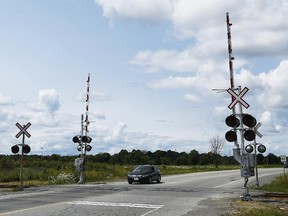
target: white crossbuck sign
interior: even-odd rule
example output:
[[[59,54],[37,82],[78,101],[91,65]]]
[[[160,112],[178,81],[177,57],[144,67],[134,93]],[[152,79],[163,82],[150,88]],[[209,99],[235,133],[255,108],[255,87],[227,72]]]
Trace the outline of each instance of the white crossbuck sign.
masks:
[[[27,136],[29,139],[31,136],[27,130],[31,125],[31,123],[29,122],[25,125],[23,125],[23,128],[17,121],[16,125],[20,130],[21,131],[17,133],[15,137],[18,138],[22,135],[22,134]]]
[[[258,130],[262,125],[263,124],[259,122],[258,124],[257,122],[257,124],[253,129],[255,133],[258,137],[262,138],[263,136]]]
[[[238,102],[240,103],[247,109],[250,105],[244,100],[242,98],[248,91],[249,90],[246,86],[239,94],[238,96],[237,92],[236,94],[230,87],[227,91],[233,98],[231,103],[229,104],[228,108],[230,109],[234,108],[234,107]]]

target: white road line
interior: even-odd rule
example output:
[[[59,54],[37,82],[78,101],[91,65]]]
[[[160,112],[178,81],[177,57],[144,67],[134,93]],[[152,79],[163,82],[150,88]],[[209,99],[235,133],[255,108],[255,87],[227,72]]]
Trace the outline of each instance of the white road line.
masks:
[[[0,200],[10,199],[24,197],[33,196],[45,194],[55,193],[55,191],[44,191],[40,192],[32,192],[26,193],[12,194],[0,195]]]
[[[163,205],[158,205],[146,204],[128,203],[116,203],[104,202],[100,202],[82,201],[75,201],[71,202],[67,202],[67,204],[76,205],[85,205],[102,206],[119,207],[123,207],[140,208],[146,208],[159,209],[163,207]]]
[[[87,205],[100,206],[117,207],[125,207],[136,208],[140,208],[153,209],[149,211],[141,215],[141,216],[145,216],[152,213],[153,212],[162,208],[165,205],[159,205],[145,204],[127,203],[117,203],[103,202],[99,202],[81,201],[76,201],[72,202],[68,202],[67,204],[78,205]]]
[[[243,181],[243,179],[238,179],[240,180],[237,180],[227,183],[213,187],[214,188],[220,188],[233,184],[240,182],[238,181]],[[244,183],[243,182],[243,184],[244,184]]]
[[[64,204],[66,203],[52,203],[54,204],[50,204],[34,207],[29,208],[13,211],[4,213],[0,213],[0,216],[6,216],[11,214],[22,213],[26,211],[30,211],[33,210],[31,211],[42,208],[47,207]]]

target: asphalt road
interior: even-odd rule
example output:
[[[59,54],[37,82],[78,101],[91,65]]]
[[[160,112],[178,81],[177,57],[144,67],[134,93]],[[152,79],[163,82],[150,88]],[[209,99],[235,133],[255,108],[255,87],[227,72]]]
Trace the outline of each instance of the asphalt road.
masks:
[[[217,214],[208,204],[203,206],[201,203],[206,200],[219,200],[217,205],[221,205],[221,198],[239,197],[243,192],[243,187],[244,181],[240,174],[240,170],[235,170],[231,171],[224,171],[197,173],[162,177],[162,182],[159,184],[155,183],[151,184],[134,184],[130,185],[126,182],[117,182],[101,184],[92,183],[86,184],[62,185],[42,187],[28,188],[20,192],[0,193],[0,216],[19,216],[37,216],[41,215],[46,216],[88,216],[92,215],[111,216],[147,216],[160,216],[203,215],[208,216]],[[273,176],[283,173],[283,169],[279,168],[273,168],[271,169],[259,169],[259,180],[260,184],[265,182]],[[254,177],[251,177],[249,183],[254,184]],[[253,197],[253,191],[249,191]]]

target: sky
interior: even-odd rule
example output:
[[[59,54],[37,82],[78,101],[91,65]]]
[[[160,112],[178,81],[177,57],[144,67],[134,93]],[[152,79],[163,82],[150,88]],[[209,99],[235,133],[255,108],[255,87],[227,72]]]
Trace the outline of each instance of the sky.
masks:
[[[242,98],[249,104],[249,108],[242,107],[244,113],[252,114],[262,125],[258,130],[264,137],[256,137],[257,143],[265,145],[267,149],[265,154],[288,155],[288,96],[287,92],[288,72],[288,0],[205,0],[201,1],[183,0],[0,0],[0,154],[11,154],[11,146],[22,143],[22,137],[14,137],[20,131],[16,124],[26,125],[29,121],[32,125],[26,130],[31,134],[31,138],[25,137],[25,143],[31,147],[30,154],[49,155],[53,154],[68,155],[78,155],[77,145],[71,141],[73,137],[81,134],[81,114],[86,115],[86,94],[88,73],[90,74],[89,103],[89,135],[92,139],[90,155],[106,152],[111,154],[118,153],[122,148],[130,151],[137,149],[145,151],[168,150],[188,153],[194,149],[201,153],[206,153],[211,150],[210,139],[217,136],[224,137],[229,128],[225,123],[225,118],[233,112],[228,107],[232,98],[226,90],[230,88],[230,79],[227,34],[226,13],[229,12],[231,27],[234,79],[235,86],[250,89]],[[231,155],[235,143],[225,142],[221,155]],[[240,113],[239,102],[235,107]]]

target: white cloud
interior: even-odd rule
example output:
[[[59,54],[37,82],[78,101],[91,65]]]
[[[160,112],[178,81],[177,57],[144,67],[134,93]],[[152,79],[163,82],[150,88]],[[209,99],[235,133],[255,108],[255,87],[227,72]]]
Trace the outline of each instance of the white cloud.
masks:
[[[229,2],[221,0],[214,0],[198,1],[198,2],[187,0],[183,0],[177,1],[173,1],[174,8],[172,17],[172,21],[174,25],[175,30],[178,37],[183,39],[185,38],[198,37],[198,35],[202,35],[202,31],[206,31],[205,35],[211,38],[214,36],[207,32],[207,27],[216,26],[221,26],[221,21],[224,21],[226,12],[233,9],[237,4],[235,0],[229,1]]]
[[[193,56],[189,49],[188,49],[181,52],[178,52],[174,50],[159,50],[154,52],[149,50],[144,51],[140,51],[130,62],[130,63],[135,65],[144,67],[145,70],[149,72],[169,71],[180,72],[195,72],[199,63],[197,61],[196,56]]]
[[[36,111],[46,112],[47,114],[52,115],[58,110],[60,106],[59,95],[55,89],[47,89],[43,90],[39,90],[38,97],[38,102],[29,104],[28,106]]]
[[[136,0],[138,1],[132,0],[95,0],[96,3],[103,7],[103,16],[109,18],[111,25],[117,19],[123,19],[136,20],[142,22],[151,24],[160,22],[168,18],[171,14],[172,6],[169,0]]]
[[[108,101],[113,100],[114,96],[112,95],[107,94],[103,92],[93,90],[89,92],[89,102],[93,102],[92,103],[96,101]],[[86,102],[87,96],[87,92],[82,91],[84,92],[79,93],[76,97],[75,99],[80,102]]]
[[[259,121],[264,124],[268,124],[267,125],[271,123],[271,112],[267,111],[263,112],[260,116]]]
[[[125,142],[126,139],[125,130],[127,126],[125,123],[121,122],[119,122],[113,130],[111,134],[104,138],[104,141],[107,142],[111,142],[120,143]]]
[[[12,100],[11,97],[7,96],[0,95],[0,105],[11,105],[12,104]]]
[[[288,60],[283,60],[277,68],[266,73],[263,73],[259,74],[259,79],[262,84],[263,93],[259,96],[259,101],[264,105],[269,107],[282,108],[287,108],[288,106],[288,95],[286,94],[287,90],[288,76],[287,70],[288,72]]]
[[[183,99],[187,101],[196,102],[197,103],[201,101],[201,100],[198,96],[191,94],[188,93],[184,95]]]
[[[28,103],[27,106],[29,110],[25,112],[22,111],[21,116],[30,121],[33,121],[33,123],[39,125],[54,126],[58,123],[57,119],[55,115],[56,113],[60,108],[60,102],[59,95],[55,89],[43,89],[38,91],[38,102],[34,103]]]
[[[196,77],[175,77],[169,76],[169,77],[161,79],[161,80],[149,83],[148,86],[152,88],[169,88],[173,89],[182,88],[189,88],[193,87],[196,82]]]

